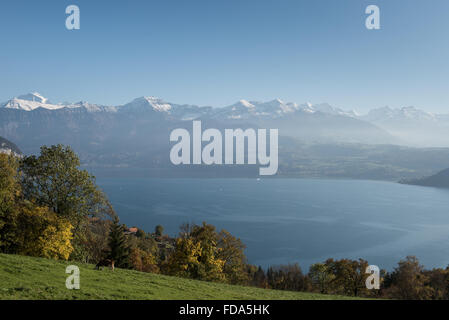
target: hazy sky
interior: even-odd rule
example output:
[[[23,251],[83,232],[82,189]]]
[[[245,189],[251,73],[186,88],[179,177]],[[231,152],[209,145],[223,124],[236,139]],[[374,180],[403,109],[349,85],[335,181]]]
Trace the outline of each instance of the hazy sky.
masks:
[[[398,107],[413,105],[428,111],[449,112],[449,0],[369,0],[269,0],[192,0],[128,1],[72,0],[43,1],[1,0],[0,8],[0,102],[29,91],[37,91],[55,102],[84,100],[104,104],[122,104],[142,95],[154,95],[171,102],[219,106],[229,105],[240,99],[265,100],[280,98],[287,101],[320,103],[327,102],[338,107],[363,111],[369,108],[385,106]],[[81,30],[70,31],[65,28],[65,7],[71,4],[79,5],[81,13]],[[365,8],[370,4],[379,5],[381,12],[381,30],[375,31],[365,29]]]

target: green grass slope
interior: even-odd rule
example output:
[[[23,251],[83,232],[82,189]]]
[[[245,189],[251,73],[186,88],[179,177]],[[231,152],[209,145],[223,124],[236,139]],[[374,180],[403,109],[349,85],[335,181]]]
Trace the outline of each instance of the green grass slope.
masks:
[[[206,282],[121,269],[117,269],[113,272],[109,268],[101,271],[95,270],[93,265],[69,262],[57,261],[40,258],[0,254],[0,299],[131,299],[172,300],[183,299],[222,299],[226,300],[231,299],[239,300],[248,299],[276,299],[281,300],[294,299],[299,300],[332,299],[351,299],[348,297],[284,291],[271,290]],[[65,273],[65,267],[71,264],[76,264],[80,269],[80,290],[68,290],[65,286],[66,277],[70,275]]]

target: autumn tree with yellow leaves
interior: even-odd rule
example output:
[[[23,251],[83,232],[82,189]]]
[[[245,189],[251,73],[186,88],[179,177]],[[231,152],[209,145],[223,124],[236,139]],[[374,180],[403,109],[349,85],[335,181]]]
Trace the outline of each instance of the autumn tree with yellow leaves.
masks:
[[[45,207],[41,207],[28,203],[21,208],[21,212],[19,218],[20,233],[18,235],[21,244],[18,249],[18,253],[24,255],[36,256],[54,259],[60,259],[67,260],[74,249],[70,241],[74,238],[72,231],[73,227],[69,221],[63,218],[59,217],[52,211]]]
[[[10,253],[14,253],[58,259],[68,259],[73,250],[71,242],[73,235],[72,231],[73,227],[69,221],[63,218],[58,216],[47,207],[37,205],[33,202],[24,199],[19,179],[19,159],[12,155],[0,154],[0,248],[1,252]]]
[[[235,283],[245,283],[249,280],[244,269],[246,265],[246,259],[243,253],[244,247],[240,240],[234,237],[224,229],[218,234],[214,226],[204,223],[201,225],[182,225],[179,237],[177,238],[174,252],[170,256],[165,270],[168,274],[202,280]]]

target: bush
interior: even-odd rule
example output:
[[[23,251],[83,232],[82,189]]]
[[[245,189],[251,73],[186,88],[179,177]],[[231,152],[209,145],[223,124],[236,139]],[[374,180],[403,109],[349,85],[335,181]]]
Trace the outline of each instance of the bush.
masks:
[[[21,209],[17,226],[19,231],[17,237],[19,246],[17,250],[19,254],[56,259],[62,259],[67,260],[73,250],[71,243],[73,237],[72,230],[72,225],[65,219],[58,217],[56,214],[45,207],[39,207],[31,203],[27,203]]]

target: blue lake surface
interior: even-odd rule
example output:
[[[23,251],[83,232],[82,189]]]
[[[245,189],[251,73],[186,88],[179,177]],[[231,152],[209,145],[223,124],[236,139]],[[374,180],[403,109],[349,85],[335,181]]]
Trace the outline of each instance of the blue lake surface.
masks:
[[[330,258],[364,258],[370,263],[389,270],[395,267],[398,261],[408,255],[416,255],[426,267],[446,267],[449,263],[449,190],[404,185],[388,182],[349,180],[277,179],[173,179],[132,178],[98,178],[97,182],[107,194],[123,222],[130,226],[137,226],[152,232],[157,224],[163,225],[167,234],[176,235],[182,222],[193,222],[199,224],[204,221],[229,231],[241,239],[247,246],[246,253],[250,263],[265,266],[297,261],[306,271],[310,264]]]

